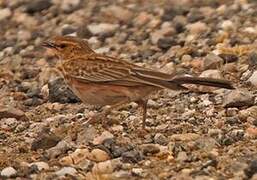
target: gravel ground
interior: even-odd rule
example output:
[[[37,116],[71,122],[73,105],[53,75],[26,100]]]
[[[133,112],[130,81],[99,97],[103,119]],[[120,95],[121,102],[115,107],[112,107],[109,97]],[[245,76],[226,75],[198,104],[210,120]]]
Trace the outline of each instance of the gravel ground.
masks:
[[[12,178],[21,179],[169,179],[195,179],[199,180],[212,179],[257,179],[257,72],[256,68],[257,62],[257,2],[253,0],[120,0],[93,1],[79,0],[0,0],[0,174],[0,179]],[[192,92],[177,92],[165,90],[153,95],[149,101],[147,124],[148,133],[141,131],[141,115],[135,103],[131,103],[118,111],[114,111],[105,119],[108,123],[104,128],[101,124],[91,125],[79,123],[100,110],[84,104],[69,90],[61,78],[53,69],[56,62],[54,58],[40,47],[41,42],[55,35],[74,35],[86,39],[97,52],[119,57],[141,65],[169,73],[186,74],[209,77],[224,78],[232,81],[236,89],[230,90],[191,86]]]

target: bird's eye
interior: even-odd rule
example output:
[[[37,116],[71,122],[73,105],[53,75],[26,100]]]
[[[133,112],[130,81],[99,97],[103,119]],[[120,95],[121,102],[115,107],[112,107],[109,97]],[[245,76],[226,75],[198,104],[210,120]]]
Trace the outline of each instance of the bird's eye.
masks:
[[[60,44],[59,46],[60,48],[64,48],[68,45],[64,44]]]

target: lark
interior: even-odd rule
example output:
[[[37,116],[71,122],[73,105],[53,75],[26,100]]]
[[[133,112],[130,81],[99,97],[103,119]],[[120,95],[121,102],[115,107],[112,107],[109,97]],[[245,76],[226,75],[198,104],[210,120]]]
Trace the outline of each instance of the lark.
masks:
[[[147,111],[147,100],[151,94],[163,89],[178,90],[187,90],[184,84],[192,84],[209,86],[222,88],[233,89],[231,82],[227,80],[200,77],[182,76],[176,76],[160,72],[147,68],[139,66],[127,61],[94,52],[86,41],[76,37],[66,36],[57,36],[43,43],[43,46],[52,50],[59,60],[58,67],[65,81],[72,91],[85,103],[98,106],[104,106],[109,105],[110,107],[99,114],[102,118],[109,113],[112,109],[120,107],[126,103],[135,102],[142,108],[142,127],[145,128],[145,123]],[[98,118],[92,117],[90,120],[91,123],[96,123]]]

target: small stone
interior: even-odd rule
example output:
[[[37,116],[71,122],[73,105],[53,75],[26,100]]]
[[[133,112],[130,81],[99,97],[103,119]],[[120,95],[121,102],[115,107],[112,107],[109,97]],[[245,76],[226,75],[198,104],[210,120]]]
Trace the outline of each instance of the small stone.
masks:
[[[52,6],[51,0],[34,0],[36,1],[31,1],[27,4],[26,11],[27,13],[31,14],[42,11],[43,10],[47,9]]]
[[[180,151],[177,156],[176,160],[179,161],[186,161],[188,158],[187,153],[184,151]]]
[[[174,40],[171,38],[169,38],[170,36],[174,34],[175,30],[172,28],[170,24],[163,24],[161,29],[153,32],[150,35],[150,39],[153,44],[157,44],[159,48],[168,50],[170,46],[175,44]]]
[[[250,127],[246,129],[246,136],[251,138],[256,139],[257,137],[257,128],[253,127]]]
[[[73,1],[69,0],[53,0],[53,3],[61,8],[61,10],[62,10],[67,13],[70,13],[78,8],[81,2],[81,0],[71,0]]]
[[[252,93],[246,90],[233,90],[224,95],[224,101],[223,106],[227,108],[230,107],[235,107],[250,106],[254,104],[254,97]]]
[[[49,91],[49,101],[52,102],[69,103],[75,103],[80,102],[79,98],[71,91],[65,83],[63,79],[59,78],[58,79],[51,81],[48,83]]]
[[[210,70],[206,70],[201,73],[200,77],[217,78],[220,79],[222,79],[222,78],[221,74],[219,70],[215,70],[209,69]]]
[[[60,161],[60,162],[62,165],[66,165],[77,164],[85,160],[89,155],[89,150],[87,149],[76,149],[75,151],[67,156],[63,157]]]
[[[144,155],[148,155],[155,154],[160,152],[160,149],[158,145],[154,144],[143,144],[142,146],[141,144],[142,151]]]
[[[228,20],[226,20],[222,22],[221,27],[221,28],[225,30],[229,30],[233,29],[235,25],[234,25],[232,21]]]
[[[103,10],[104,14],[109,17],[111,18],[113,17],[119,21],[122,22],[129,22],[133,16],[133,13],[129,10],[121,7],[121,6],[112,5],[108,7]]]
[[[115,24],[101,23],[99,24],[91,24],[87,26],[87,27],[92,34],[97,35],[104,34],[108,34],[106,33],[110,34],[115,32],[119,26],[120,25]]]
[[[94,145],[98,145],[103,143],[106,139],[113,139],[114,138],[113,134],[108,131],[104,131],[101,135],[94,138],[93,143]]]
[[[202,12],[197,9],[193,9],[189,12],[191,13],[188,13],[187,17],[189,22],[192,23],[199,21],[205,18],[202,13]]]
[[[3,20],[7,20],[11,15],[12,13],[10,9],[8,8],[3,8],[5,9],[0,9],[0,22]]]
[[[131,172],[133,172],[131,173],[140,177],[144,177],[144,170],[141,168],[132,168]]]
[[[217,69],[219,65],[223,62],[222,58],[221,58],[218,56],[212,53],[210,54],[209,54],[205,57],[203,62],[203,66],[205,70],[210,69]]]
[[[60,155],[65,153],[73,147],[68,143],[65,141],[60,141],[57,145],[47,150],[46,149],[47,156],[51,159],[58,157]]]
[[[248,167],[244,170],[245,174],[246,175],[248,179],[250,179],[255,175],[257,175],[257,160],[255,159],[256,160],[252,160]]]
[[[33,140],[31,147],[32,150],[44,149],[48,149],[55,146],[61,139],[59,137],[52,133],[47,130],[48,131],[45,131],[41,132],[37,138]]]
[[[253,106],[246,109],[244,109],[238,112],[240,113],[238,114],[240,119],[242,120],[240,121],[246,121],[246,119],[250,117],[252,118],[256,118],[257,116],[257,106]]]
[[[208,29],[208,25],[207,27],[206,23],[201,22],[197,22],[195,23],[186,25],[186,27],[190,32],[192,34],[199,34],[207,31]]]
[[[254,71],[248,80],[252,85],[257,87],[257,71]]]
[[[70,175],[74,176],[77,172],[77,170],[75,168],[71,167],[63,167],[63,168],[56,172],[54,173],[58,176],[61,176]]]
[[[112,131],[117,132],[123,132],[123,128],[124,129],[122,125],[114,125],[116,126],[112,126],[111,129]]]
[[[151,15],[145,12],[140,12],[142,13],[138,13],[140,14],[135,18],[133,22],[135,27],[139,27],[144,25],[148,23],[151,18]]]
[[[168,140],[167,137],[166,137],[162,134],[161,133],[157,133],[154,137],[154,142],[161,145],[167,145],[168,144]]]
[[[193,141],[199,138],[200,136],[199,134],[191,133],[187,133],[183,134],[173,134],[170,138],[171,140],[176,141]]]
[[[173,19],[174,18],[178,16],[179,15],[183,15],[185,13],[185,9],[184,9],[180,6],[169,6],[165,8],[164,11],[162,18],[163,21],[172,21]]]
[[[142,160],[143,158],[139,151],[133,150],[131,151],[129,151],[122,153],[121,158],[122,156],[122,161],[125,163],[136,163]]]
[[[256,67],[257,63],[257,53],[255,52],[251,52],[248,57],[248,62],[250,66],[250,68],[252,68]]]
[[[215,148],[216,148],[218,144],[217,143],[215,139],[211,137],[202,137],[198,138],[195,142],[195,145],[200,149],[206,152],[210,152],[211,151]]]
[[[9,107],[0,106],[0,119],[5,118],[16,118],[18,120],[23,120],[27,119],[27,118],[24,112],[20,110],[15,108]]]
[[[74,164],[77,164],[86,159],[89,155],[89,150],[84,148],[85,149],[77,149],[72,153],[70,155],[73,160]]]
[[[73,160],[71,156],[66,156],[62,158],[59,160],[59,163],[64,166],[72,165],[73,164]]]
[[[39,162],[34,162],[29,164],[29,166],[35,165],[39,171],[46,170],[50,169],[49,168],[49,165],[45,162],[41,162],[43,161]]]
[[[96,163],[92,169],[92,172],[95,174],[110,174],[114,171],[116,167],[118,167],[121,163],[119,159],[114,159],[112,160],[108,160],[104,162]]]
[[[105,161],[110,159],[110,156],[104,151],[100,149],[93,149],[89,155],[88,154],[88,159],[89,159],[96,162],[100,162]]]
[[[219,58],[220,57],[223,59],[224,63],[232,63],[238,61],[238,56],[234,54],[219,54]]]
[[[172,46],[176,45],[178,43],[172,38],[161,38],[157,41],[157,45],[160,49],[167,50]]]
[[[17,173],[17,171],[12,167],[8,167],[4,168],[1,172],[1,176],[5,177],[9,177],[7,178],[15,176]]]

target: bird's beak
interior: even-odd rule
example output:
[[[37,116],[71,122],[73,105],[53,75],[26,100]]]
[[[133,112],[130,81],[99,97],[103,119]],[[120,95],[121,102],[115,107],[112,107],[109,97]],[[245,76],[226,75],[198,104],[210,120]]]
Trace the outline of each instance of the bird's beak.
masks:
[[[54,43],[49,41],[46,41],[42,43],[42,46],[49,49],[56,49],[56,47]]]

